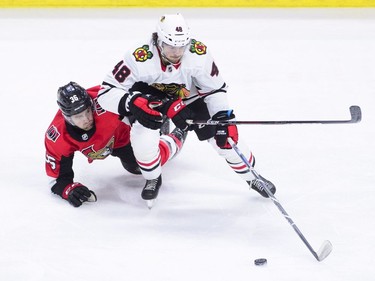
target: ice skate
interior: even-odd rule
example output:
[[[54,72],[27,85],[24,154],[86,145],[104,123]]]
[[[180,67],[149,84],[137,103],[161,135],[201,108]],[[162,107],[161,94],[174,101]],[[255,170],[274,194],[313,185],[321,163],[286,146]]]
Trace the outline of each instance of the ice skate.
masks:
[[[161,174],[158,178],[150,180],[147,180],[142,192],[141,195],[142,198],[147,201],[148,208],[151,209],[153,206],[154,202],[158,195],[159,189],[162,183],[162,181]]]
[[[255,179],[251,181],[247,181],[247,182],[252,190],[253,189],[259,193],[261,195],[266,198],[268,198],[269,197],[263,186],[265,184],[271,192],[273,194],[275,194],[276,190],[276,188],[273,183],[267,180],[263,177],[261,175],[257,175],[259,176],[259,179]]]

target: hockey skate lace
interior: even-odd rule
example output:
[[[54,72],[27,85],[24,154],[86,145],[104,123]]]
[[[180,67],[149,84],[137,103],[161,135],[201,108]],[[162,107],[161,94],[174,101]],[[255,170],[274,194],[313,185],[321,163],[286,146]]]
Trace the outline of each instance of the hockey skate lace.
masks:
[[[252,185],[254,185],[256,189],[261,190],[259,191],[263,191],[264,189],[264,188],[263,186],[264,183],[266,186],[267,184],[267,183],[263,181],[263,183],[263,184],[259,181],[260,180],[254,180],[252,183]]]
[[[148,190],[152,190],[152,191],[156,190],[157,182],[158,184],[158,179],[153,179],[155,180],[149,180],[147,183],[146,187],[143,189]]]

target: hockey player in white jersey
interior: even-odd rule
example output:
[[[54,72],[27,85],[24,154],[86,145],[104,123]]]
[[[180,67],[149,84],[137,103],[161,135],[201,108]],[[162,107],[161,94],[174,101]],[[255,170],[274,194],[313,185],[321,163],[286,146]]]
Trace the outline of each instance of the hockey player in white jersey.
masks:
[[[253,175],[228,142],[227,138],[232,138],[246,156],[253,167],[256,162],[251,151],[239,140],[237,127],[233,125],[206,126],[188,125],[185,120],[193,118],[202,120],[234,120],[235,116],[229,105],[227,97],[227,86],[220,74],[219,69],[206,45],[200,41],[191,37],[189,27],[181,14],[163,15],[157,23],[156,31],[148,41],[142,42],[127,51],[124,56],[106,76],[102,85],[98,100],[101,106],[105,109],[137,120],[132,124],[131,139],[135,156],[146,182],[142,196],[147,201],[155,198],[161,185],[161,174],[160,153],[158,148],[159,138],[159,131],[163,118],[168,117],[180,130],[182,138],[186,137],[187,130],[194,130],[199,140],[207,140],[226,161],[231,168],[248,183],[250,187],[258,192],[264,197],[268,197],[261,184]],[[261,177],[273,194],[276,190],[275,186],[269,181]]]

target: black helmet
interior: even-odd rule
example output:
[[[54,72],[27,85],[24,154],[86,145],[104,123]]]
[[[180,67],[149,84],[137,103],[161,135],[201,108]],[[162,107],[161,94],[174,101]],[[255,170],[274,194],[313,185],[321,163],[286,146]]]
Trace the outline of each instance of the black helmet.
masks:
[[[59,88],[57,94],[57,103],[64,116],[69,117],[82,112],[92,105],[92,101],[91,97],[87,94],[86,90],[74,82],[71,82],[66,85]]]

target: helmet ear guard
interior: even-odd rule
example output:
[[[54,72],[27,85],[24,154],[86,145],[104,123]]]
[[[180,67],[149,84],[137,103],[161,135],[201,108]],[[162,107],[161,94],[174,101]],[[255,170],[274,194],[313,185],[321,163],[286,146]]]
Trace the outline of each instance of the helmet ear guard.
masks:
[[[157,25],[158,44],[160,48],[163,42],[168,45],[175,47],[184,47],[190,43],[190,29],[182,15],[178,13],[178,14],[163,15],[160,19]]]

